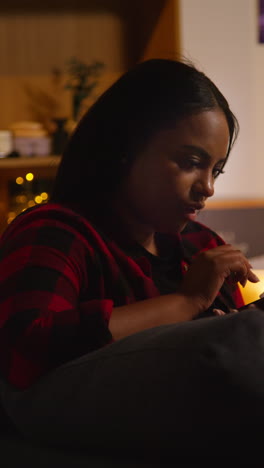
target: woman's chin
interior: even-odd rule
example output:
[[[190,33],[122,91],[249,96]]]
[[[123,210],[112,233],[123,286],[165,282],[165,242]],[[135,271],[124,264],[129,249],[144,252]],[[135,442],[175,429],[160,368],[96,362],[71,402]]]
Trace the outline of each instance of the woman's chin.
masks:
[[[161,232],[169,234],[173,234],[182,232],[188,223],[188,220],[183,220],[176,222],[172,223],[168,223],[166,226],[164,225],[159,229],[156,230],[159,232]]]

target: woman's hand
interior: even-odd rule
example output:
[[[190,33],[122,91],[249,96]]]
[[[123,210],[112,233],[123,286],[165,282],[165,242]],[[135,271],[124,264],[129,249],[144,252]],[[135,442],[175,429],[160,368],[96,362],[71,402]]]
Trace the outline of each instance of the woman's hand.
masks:
[[[184,278],[180,292],[196,301],[200,313],[206,310],[210,307],[222,286],[226,278],[230,277],[234,283],[239,282],[243,287],[248,280],[254,283],[259,281],[258,277],[252,272],[250,264],[241,251],[228,244],[208,250],[197,255]]]

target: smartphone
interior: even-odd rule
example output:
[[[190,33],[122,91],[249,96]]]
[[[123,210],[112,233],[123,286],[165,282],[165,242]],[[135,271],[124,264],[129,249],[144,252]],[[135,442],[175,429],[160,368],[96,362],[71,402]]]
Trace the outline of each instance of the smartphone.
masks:
[[[263,298],[257,299],[257,300],[250,303],[246,305],[245,305],[238,309],[239,311],[244,309],[248,308],[251,304],[255,306],[254,307],[259,309],[264,310],[264,296]]]

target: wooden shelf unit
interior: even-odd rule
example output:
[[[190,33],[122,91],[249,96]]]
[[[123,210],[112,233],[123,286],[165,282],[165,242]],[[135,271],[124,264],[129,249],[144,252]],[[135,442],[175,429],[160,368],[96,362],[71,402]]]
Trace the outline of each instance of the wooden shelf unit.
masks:
[[[0,25],[1,37],[0,60],[0,98],[2,111],[0,115],[0,129],[6,129],[14,122],[28,120],[39,120],[26,91],[31,88],[37,96],[43,92],[57,99],[51,72],[55,69],[64,72],[66,63],[73,56],[87,63],[97,59],[105,64],[105,70],[100,77],[94,100],[125,71],[137,63],[150,58],[165,58],[174,59],[178,57],[180,52],[179,0],[63,0],[47,0],[43,3],[32,0],[10,0],[0,5]],[[10,205],[9,182],[19,176],[24,177],[27,172],[33,172],[35,177],[51,178],[55,176],[60,157],[0,159],[0,234],[6,226],[7,215]],[[66,118],[71,118],[71,100],[69,92],[63,88],[60,92],[60,111]]]

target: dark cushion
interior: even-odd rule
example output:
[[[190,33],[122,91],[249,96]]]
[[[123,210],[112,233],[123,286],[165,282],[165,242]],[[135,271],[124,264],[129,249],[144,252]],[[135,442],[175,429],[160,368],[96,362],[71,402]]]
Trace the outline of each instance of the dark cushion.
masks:
[[[73,451],[34,445],[23,439],[18,435],[11,434],[7,435],[0,436],[0,448],[1,458],[4,462],[3,466],[11,468],[36,466],[38,468],[59,467],[68,468],[158,468],[197,468],[201,465],[195,458],[192,463],[191,461],[178,460],[177,462],[170,460],[161,460],[145,459],[141,459],[130,454],[122,454],[118,455],[108,454],[90,454],[84,451]],[[217,466],[214,462],[214,468]]]
[[[19,466],[36,466],[39,468],[46,468],[50,466],[62,466],[65,468],[77,468],[81,467],[92,468],[139,468],[156,467],[153,461],[149,462],[142,460],[127,454],[116,454],[116,455],[105,453],[89,453],[89,451],[77,450],[71,450],[44,446],[36,444],[24,439],[17,431],[6,414],[0,403],[0,448],[1,460],[5,460],[5,466],[17,468]]]
[[[4,460],[4,466],[13,467],[36,466],[39,468],[55,467],[74,468],[84,467],[89,468],[127,468],[146,468],[152,466],[147,462],[137,460],[129,460],[119,457],[114,458],[105,454],[92,454],[82,451],[73,451],[47,447],[39,446],[26,441],[17,435],[12,434],[0,436],[0,446],[1,460]]]

